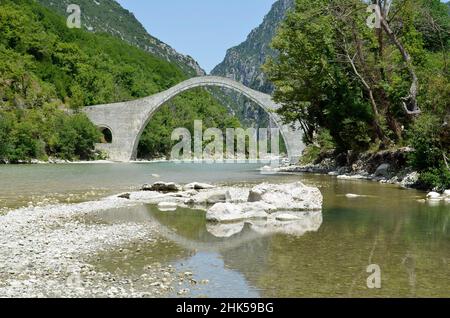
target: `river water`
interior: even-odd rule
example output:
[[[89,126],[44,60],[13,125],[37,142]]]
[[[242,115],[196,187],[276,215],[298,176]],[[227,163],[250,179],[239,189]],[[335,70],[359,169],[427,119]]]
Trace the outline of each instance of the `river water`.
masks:
[[[263,175],[258,171],[259,165],[240,164],[206,165],[195,164],[149,163],[143,164],[90,164],[0,166],[0,208],[10,209],[30,204],[50,204],[54,202],[75,202],[91,200],[111,194],[137,189],[141,185],[159,180],[185,183],[196,181],[227,185],[255,184],[265,181],[276,183],[299,181],[319,187],[324,197],[324,206],[320,219],[314,219],[312,228],[308,215],[298,231],[287,230],[265,231],[254,224],[240,224],[230,237],[220,237],[215,229],[205,222],[204,212],[180,208],[174,212],[163,212],[151,205],[124,208],[101,212],[94,216],[95,222],[139,222],[151,220],[159,225],[164,240],[158,245],[144,246],[142,253],[123,258],[123,250],[93,257],[92,263],[101,270],[125,272],[132,277],[141,275],[140,271],[146,263],[169,263],[181,271],[192,271],[198,284],[189,286],[191,297],[432,297],[450,297],[450,206],[443,203],[431,205],[421,201],[426,195],[422,192],[402,189],[392,185],[382,185],[373,182],[340,180],[330,176],[293,174]],[[378,265],[381,270],[382,285],[380,289],[368,289],[366,268],[372,264]],[[348,199],[349,193],[362,196]]]

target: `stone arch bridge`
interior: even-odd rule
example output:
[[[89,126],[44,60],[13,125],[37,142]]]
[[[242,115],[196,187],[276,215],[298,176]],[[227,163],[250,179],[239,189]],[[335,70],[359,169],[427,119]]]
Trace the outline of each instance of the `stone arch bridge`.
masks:
[[[272,120],[279,128],[286,145],[289,157],[293,161],[298,160],[304,148],[301,130],[294,128],[295,125],[289,125],[283,124],[282,119],[274,112],[281,107],[273,101],[271,96],[249,88],[240,83],[227,78],[212,76],[206,76],[192,78],[180,83],[165,91],[147,97],[132,101],[101,105],[85,107],[84,111],[92,122],[99,128],[109,129],[113,138],[110,143],[98,144],[96,146],[98,150],[105,151],[111,160],[124,162],[137,159],[137,149],[141,135],[154,114],[163,104],[185,91],[199,87],[207,87],[211,86],[227,88],[241,93],[260,106],[267,112]]]

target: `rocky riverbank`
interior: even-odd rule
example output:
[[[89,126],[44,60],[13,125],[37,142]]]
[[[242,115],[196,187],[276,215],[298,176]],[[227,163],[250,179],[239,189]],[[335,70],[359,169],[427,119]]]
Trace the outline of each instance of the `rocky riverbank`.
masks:
[[[136,223],[130,222],[107,224],[87,222],[88,216],[96,212],[141,204],[114,196],[98,201],[69,205],[65,204],[39,207],[28,207],[12,211],[0,217],[0,224],[2,231],[0,238],[0,297],[156,297],[185,292],[179,286],[188,279],[184,273],[177,273],[173,266],[154,263],[146,264],[139,277],[131,277],[105,271],[99,271],[92,264],[98,254],[119,250],[123,246],[133,246],[133,252],[139,253],[142,245],[148,247],[161,242],[157,226],[150,221]]]
[[[332,152],[324,154],[312,164],[304,165],[293,165],[276,168],[275,171],[281,173],[304,173],[327,174],[342,180],[368,180],[378,182],[384,184],[396,184],[406,188],[416,188],[419,177],[419,173],[410,168],[407,164],[407,156],[413,150],[410,148],[402,148],[398,150],[391,150],[383,151],[373,154],[361,154],[357,155],[349,154],[342,154],[335,157]]]
[[[31,206],[11,211],[0,217],[2,232],[0,236],[0,297],[157,297],[177,294],[186,295],[186,282],[192,281],[192,273],[178,273],[172,266],[152,263],[144,265],[138,277],[129,277],[118,273],[99,270],[93,265],[100,255],[124,249],[133,253],[165,241],[159,230],[158,225],[150,220],[135,222],[92,222],[92,216],[99,212],[154,203],[160,210],[170,212],[180,207],[207,210],[208,229],[216,237],[228,237],[239,232],[247,221],[259,233],[272,233],[276,231],[285,231],[298,235],[319,229],[322,219],[321,210],[322,196],[318,189],[308,187],[300,183],[281,185],[262,184],[255,187],[217,187],[209,184],[193,183],[183,186],[173,183],[158,182],[151,185],[144,185],[141,191],[120,194],[100,200],[75,204],[56,204],[44,206]]]

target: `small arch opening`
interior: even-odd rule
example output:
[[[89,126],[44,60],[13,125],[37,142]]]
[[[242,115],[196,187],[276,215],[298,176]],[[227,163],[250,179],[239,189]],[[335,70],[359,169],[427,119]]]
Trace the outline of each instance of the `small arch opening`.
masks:
[[[111,130],[109,128],[105,127],[101,127],[99,128],[102,135],[101,138],[100,142],[104,144],[108,144],[112,143],[113,139]]]

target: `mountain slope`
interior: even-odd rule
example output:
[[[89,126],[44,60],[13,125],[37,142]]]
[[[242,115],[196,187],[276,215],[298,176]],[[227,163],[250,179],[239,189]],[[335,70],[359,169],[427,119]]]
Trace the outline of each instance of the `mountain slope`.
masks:
[[[215,67],[211,73],[217,75],[232,78],[252,88],[268,93],[272,91],[272,86],[264,77],[261,67],[268,56],[276,55],[270,45],[280,23],[284,18],[286,13],[294,4],[294,0],[279,0],[274,4],[269,12],[264,19],[261,25],[252,31],[244,42],[239,45],[228,50],[224,61]]]
[[[104,32],[119,38],[129,43],[155,55],[160,58],[176,65],[184,71],[189,76],[205,75],[205,73],[198,64],[192,57],[183,55],[174,50],[173,48],[147,33],[145,29],[132,13],[122,7],[115,0],[77,0],[76,3],[81,7],[81,17],[82,27],[90,31],[100,33]],[[62,15],[67,16],[66,10],[68,5],[74,3],[72,0],[38,0],[38,2]]]
[[[212,72],[213,75],[228,77],[240,82],[249,87],[267,93],[272,93],[273,87],[271,83],[267,81],[261,69],[261,67],[269,56],[273,56],[277,53],[269,46],[276,33],[278,27],[285,16],[287,11],[294,6],[294,0],[280,0],[274,3],[270,11],[265,17],[261,25],[252,31],[244,42],[239,45],[228,50],[224,61],[215,67]],[[269,119],[266,113],[258,106],[244,97],[229,90],[221,91],[216,90],[213,95],[230,109],[240,120],[245,126],[266,127],[269,125]]]

